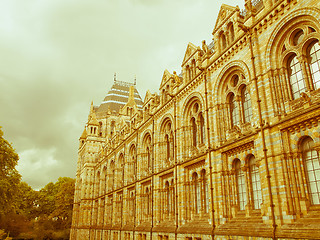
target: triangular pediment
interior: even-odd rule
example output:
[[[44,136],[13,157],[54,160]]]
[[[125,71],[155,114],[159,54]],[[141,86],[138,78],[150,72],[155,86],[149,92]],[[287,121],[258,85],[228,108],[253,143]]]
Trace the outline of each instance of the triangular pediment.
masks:
[[[197,50],[197,48],[194,44],[190,43],[189,43],[186,50],[182,65],[183,66],[190,58]]]
[[[88,125],[94,125],[98,126],[99,124],[99,123],[96,116],[95,112],[91,112],[93,113],[90,113],[89,118]]]
[[[222,4],[222,5],[219,12],[216,22],[213,32],[214,34],[218,28],[237,10],[237,7],[230,6],[225,4]]]
[[[162,88],[171,77],[171,76],[170,72],[166,69],[163,74],[162,80],[160,86],[160,90]]]
[[[152,95],[150,91],[151,90],[147,90],[144,101],[145,104],[152,96]]]

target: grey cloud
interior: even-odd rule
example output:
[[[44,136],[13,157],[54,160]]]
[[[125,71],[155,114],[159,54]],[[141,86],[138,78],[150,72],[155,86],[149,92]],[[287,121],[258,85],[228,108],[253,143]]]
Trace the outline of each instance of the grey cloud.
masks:
[[[179,71],[186,47],[189,41],[197,45],[201,45],[201,40],[205,39],[209,42],[219,8],[222,3],[234,5],[235,1],[220,1],[202,0],[198,1],[184,0],[171,1],[149,0],[49,0],[45,1],[37,0],[26,1],[20,0],[2,0],[0,6],[0,122],[8,140],[12,142],[20,156],[19,169],[25,181],[35,188],[40,188],[51,181],[56,181],[59,176],[75,176],[77,156],[78,139],[86,122],[91,100],[98,106],[111,87],[114,72],[117,72],[118,79],[124,81],[133,81],[135,75],[137,76],[138,90],[143,98],[148,88],[153,92],[158,90],[164,69]]]

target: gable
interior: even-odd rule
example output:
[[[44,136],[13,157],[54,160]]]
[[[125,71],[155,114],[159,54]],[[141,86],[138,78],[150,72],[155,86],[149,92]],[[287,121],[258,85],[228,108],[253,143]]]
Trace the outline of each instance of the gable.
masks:
[[[163,74],[162,80],[160,86],[160,90],[162,88],[171,77],[171,76],[170,72],[166,69]]]
[[[152,95],[150,91],[151,90],[147,90],[144,101],[145,104],[152,96]]]
[[[231,6],[224,4],[222,4],[222,5],[219,12],[216,22],[213,32],[213,34],[217,31],[224,22],[239,8]]]
[[[184,58],[182,64],[182,66],[189,60],[191,56],[193,56],[196,51],[197,51],[197,47],[194,44],[190,43],[189,43],[186,50]]]

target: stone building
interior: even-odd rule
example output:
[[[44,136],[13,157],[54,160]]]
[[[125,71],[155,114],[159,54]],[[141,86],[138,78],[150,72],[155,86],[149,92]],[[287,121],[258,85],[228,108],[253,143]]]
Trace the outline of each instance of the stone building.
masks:
[[[319,160],[320,142],[320,0],[246,0],[244,10],[232,6],[222,5],[212,33],[213,42],[207,45],[204,41],[200,47],[189,42],[181,67],[181,74],[164,71],[158,94],[147,93],[142,102],[135,85],[116,81],[101,106],[91,106],[88,120],[80,140],[71,239],[153,240],[258,239],[320,239],[320,164]]]

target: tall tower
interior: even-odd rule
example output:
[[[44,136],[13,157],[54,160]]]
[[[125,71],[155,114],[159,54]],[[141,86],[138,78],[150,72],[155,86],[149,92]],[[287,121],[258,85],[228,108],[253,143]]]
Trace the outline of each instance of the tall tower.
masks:
[[[88,120],[81,136],[79,139],[78,162],[76,177],[76,185],[74,205],[71,234],[71,239],[94,239],[90,230],[91,227],[101,224],[101,220],[102,216],[100,216],[97,209],[101,203],[94,199],[101,193],[94,189],[94,180],[102,178],[103,174],[99,175],[95,174],[95,167],[99,164],[98,160],[103,154],[103,148],[106,143],[106,140],[111,138],[117,130],[117,125],[120,120],[128,121],[130,117],[128,109],[141,109],[143,103],[134,83],[117,81],[115,75],[114,83],[99,106],[95,106],[91,103]]]

